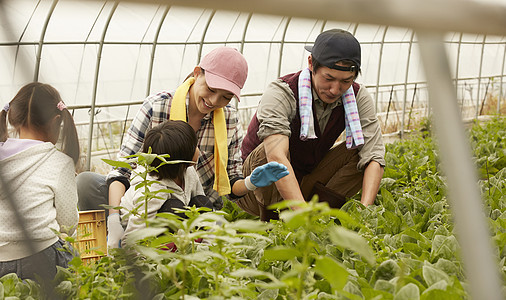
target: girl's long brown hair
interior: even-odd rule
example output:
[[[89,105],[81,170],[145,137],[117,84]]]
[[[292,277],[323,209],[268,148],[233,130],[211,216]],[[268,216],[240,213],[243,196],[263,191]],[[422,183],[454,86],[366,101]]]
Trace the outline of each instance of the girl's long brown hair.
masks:
[[[38,82],[32,82],[22,87],[10,102],[8,112],[3,109],[0,113],[0,141],[5,141],[8,137],[8,132],[7,121],[19,132],[20,127],[25,127],[38,132],[44,135],[50,135],[50,123],[56,115],[60,115],[60,119],[63,123],[60,134],[61,139],[62,151],[71,157],[76,165],[79,160],[80,150],[78,137],[73,118],[69,111],[65,108],[61,110],[58,107],[59,101],[63,102],[59,93],[55,88],[49,85]]]

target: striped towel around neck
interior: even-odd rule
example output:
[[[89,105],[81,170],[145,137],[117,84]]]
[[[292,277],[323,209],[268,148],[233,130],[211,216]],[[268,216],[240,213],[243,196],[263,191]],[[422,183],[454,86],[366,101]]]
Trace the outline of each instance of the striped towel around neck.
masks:
[[[314,129],[314,121],[312,109],[311,73],[308,67],[300,72],[298,83],[299,101],[299,109],[301,121],[300,139],[304,141],[308,139],[312,139],[317,138]],[[349,149],[354,149],[364,144],[364,139],[354,93],[352,85],[343,95],[342,98],[345,114],[346,140],[346,147]]]
[[[312,106],[312,100],[311,77],[309,67],[301,71],[298,82],[299,108],[300,116],[301,120],[300,139],[305,142],[308,139],[316,139],[317,137],[315,133]]]

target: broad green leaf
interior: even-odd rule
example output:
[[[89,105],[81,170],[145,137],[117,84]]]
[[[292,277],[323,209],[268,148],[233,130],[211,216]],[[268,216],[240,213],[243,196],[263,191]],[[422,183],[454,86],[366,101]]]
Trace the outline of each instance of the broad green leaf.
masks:
[[[394,294],[395,290],[395,285],[392,283],[388,281],[381,279],[380,279],[376,281],[374,287],[375,290],[379,290],[388,292],[392,294]]]
[[[394,300],[416,300],[420,299],[420,294],[418,286],[412,283],[409,283],[401,288],[394,296]]]
[[[442,280],[447,281],[445,282],[450,283],[450,279],[448,275],[445,273],[430,266],[427,265],[423,267],[423,275],[424,279],[427,284],[428,287],[430,287],[434,284]]]
[[[357,295],[352,293],[345,290],[342,291],[338,291],[337,294],[343,297],[337,299],[355,300],[362,300],[364,299],[363,295]],[[345,284],[345,289],[349,287],[349,286],[348,282],[346,286]],[[332,299],[336,299],[334,298],[329,298]]]
[[[228,223],[224,218],[224,217],[216,213],[207,213],[199,215],[195,220],[193,220],[191,224],[192,228],[193,226],[197,227],[204,223],[210,222],[227,223]]]
[[[423,293],[426,293],[432,290],[441,290],[445,291],[447,289],[448,285],[449,284],[445,281],[447,280],[441,280],[429,286]]]
[[[360,288],[356,283],[352,281],[348,281],[343,289],[344,295],[346,295],[347,298],[354,299],[363,299],[363,296],[361,292]],[[340,291],[336,291],[339,293],[340,293]]]
[[[421,293],[426,289],[426,288],[421,281],[420,283],[420,279],[422,276],[422,269],[411,272],[410,276],[397,277],[391,280],[390,282],[395,283],[402,281],[403,284],[406,285],[410,283],[416,285]]]
[[[403,263],[407,266],[413,270],[417,270],[422,268],[424,264],[423,262],[418,259],[412,258],[402,258],[401,261]]]
[[[64,295],[70,292],[71,292],[72,287],[72,283],[70,281],[67,280],[63,281],[54,289],[60,293],[64,294]],[[0,294],[1,296],[1,292]]]
[[[131,165],[129,163],[122,161],[118,161],[107,159],[103,159],[101,160],[108,164],[114,167],[123,168],[125,168],[131,170],[133,169]]]
[[[411,228],[409,228],[402,232],[405,234],[417,240],[420,244],[420,246],[426,248],[424,249],[428,249],[429,248],[431,244],[430,240],[420,233],[416,231]]]
[[[247,232],[260,232],[265,231],[269,229],[273,226],[272,224],[259,221],[251,220],[239,220],[232,223],[228,224],[227,228],[231,228],[234,229],[238,231]]]
[[[453,258],[458,251],[458,244],[456,238],[452,235],[448,236],[436,235],[433,240],[431,256],[432,255],[433,257],[440,256],[444,258],[449,259]]]
[[[254,284],[259,287],[263,289],[269,289],[273,290],[278,289],[286,289],[288,285],[287,283],[283,281],[271,282],[266,283],[262,281],[258,280],[256,280]]]
[[[387,232],[394,234],[396,234],[400,233],[401,227],[401,223],[402,225],[401,219],[398,215],[394,213],[396,211],[394,210],[392,211],[386,210],[383,213],[383,218],[384,216],[386,222],[388,225],[388,230]]]
[[[434,265],[434,267],[449,275],[453,275],[457,276],[461,274],[461,272],[458,265],[454,262],[447,260],[443,258],[440,258]]]
[[[295,200],[286,200],[272,204],[267,208],[272,209],[282,209],[294,207],[296,206],[300,208],[305,208],[309,206],[310,205],[306,202],[299,201]]]
[[[325,256],[321,256],[316,259],[314,268],[316,272],[327,280],[331,285],[334,290],[342,290],[346,284],[349,273],[337,262],[333,259]]]
[[[30,291],[28,286],[23,283],[22,281],[19,281],[16,285],[15,289],[17,294],[20,295],[28,295]]]
[[[374,274],[374,276],[377,280],[381,279],[386,280],[390,280],[396,276],[400,272],[400,268],[394,260],[390,259],[381,263],[377,268]]]
[[[5,294],[10,295],[13,291],[14,293],[16,283],[19,281],[19,280],[16,274],[14,273],[9,273],[0,278],[0,280],[3,284]]]
[[[330,209],[330,210],[323,213],[322,214],[322,215],[326,215],[333,216],[337,218],[341,221],[342,224],[346,224],[346,225],[355,227],[359,227],[363,228],[365,226],[364,225],[360,223],[354,218],[344,211],[339,209]]]
[[[140,240],[149,237],[157,236],[163,233],[168,230],[166,228],[146,227],[148,228],[144,228],[137,230],[133,231],[127,236],[127,240],[132,241]]]
[[[362,287],[362,292],[364,296],[363,300],[364,299],[373,300],[392,300],[393,298],[393,294],[391,293],[380,290],[376,290],[372,288],[368,287]]]
[[[421,256],[423,250],[420,248],[418,244],[412,243],[403,243],[403,248],[406,253],[410,253],[416,256],[417,257]]]
[[[334,226],[329,232],[330,237],[333,243],[341,247],[352,250],[360,255],[371,265],[375,265],[375,259],[374,254],[371,248],[365,239],[361,236],[355,232],[340,226]]]
[[[280,217],[285,223],[285,226],[290,229],[294,229],[299,228],[307,224],[308,216],[309,218],[308,214],[312,211],[308,208],[302,208],[304,209],[300,209],[293,211],[285,211],[281,212]]]
[[[279,294],[279,289],[266,289],[260,293],[256,298],[256,299],[261,300],[266,300],[277,299]]]
[[[230,236],[214,236],[213,238],[214,240],[218,240],[223,241],[231,245],[237,244],[241,244],[242,243],[242,239],[238,237]]]
[[[380,191],[383,201],[382,202],[383,205],[387,211],[395,211],[395,202],[392,193],[391,193],[387,190],[382,188]]]
[[[438,226],[434,233],[434,236],[440,235],[445,236],[449,236],[450,234],[450,233],[446,227],[447,226]],[[434,244],[434,241],[433,242]]]
[[[408,211],[408,212],[403,215],[402,218],[405,224],[405,226],[411,227],[415,226],[415,223],[412,217],[411,212]]]
[[[294,258],[302,256],[302,253],[298,250],[294,248],[291,248],[282,246],[278,246],[276,247],[270,248],[264,251],[264,259],[269,260],[279,260],[284,261],[294,259]]]
[[[266,278],[270,279],[273,282],[277,283],[279,280],[275,277],[271,273],[249,268],[242,268],[232,272],[230,275],[234,277],[249,277]]]
[[[434,289],[436,290],[426,290],[421,296],[421,300],[459,300],[464,299],[464,298],[454,293],[447,292],[446,290]]]
[[[197,253],[192,253],[184,255],[181,255],[180,258],[191,262],[202,262],[206,261],[211,258],[215,259],[220,260],[226,261],[226,258],[222,255],[216,252],[210,251],[200,251]]]
[[[151,165],[154,160],[155,160],[157,156],[158,155],[149,153],[150,154],[144,153],[139,153],[139,163],[144,163],[148,165]],[[146,161],[143,161],[144,160]]]

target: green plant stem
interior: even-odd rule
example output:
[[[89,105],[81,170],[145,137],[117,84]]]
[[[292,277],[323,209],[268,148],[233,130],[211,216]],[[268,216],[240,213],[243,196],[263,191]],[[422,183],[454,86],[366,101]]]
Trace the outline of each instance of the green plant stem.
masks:
[[[297,292],[297,299],[302,299],[303,295],[305,278],[307,270],[309,267],[308,263],[308,259],[310,248],[309,250],[308,233],[306,232],[304,233],[303,248],[303,254],[301,266],[301,273],[299,276],[299,281],[298,285],[299,285]],[[306,224],[310,224],[311,220],[308,218]]]
[[[146,224],[146,228],[149,227],[148,220],[148,198],[146,197],[144,205],[145,207],[145,211],[144,216],[145,220],[144,220]],[[144,193],[146,196],[149,192],[149,189],[147,185],[145,185],[144,188]],[[144,174],[143,179],[144,182],[148,181],[147,180],[147,174]]]
[[[183,260],[183,267],[182,280],[182,284],[181,295],[183,300],[184,300],[185,296],[186,277],[187,264],[186,260]]]
[[[218,272],[215,272],[215,288],[218,293],[217,294],[221,296],[222,296],[222,292],[220,288],[220,285],[218,281]],[[222,257],[223,255],[223,250],[222,248],[223,246],[221,241],[218,241],[218,245],[219,253]]]
[[[486,164],[487,178],[488,192],[489,196],[491,196],[491,192],[490,189],[491,191],[490,180],[490,176],[488,168],[488,158],[487,156]]]

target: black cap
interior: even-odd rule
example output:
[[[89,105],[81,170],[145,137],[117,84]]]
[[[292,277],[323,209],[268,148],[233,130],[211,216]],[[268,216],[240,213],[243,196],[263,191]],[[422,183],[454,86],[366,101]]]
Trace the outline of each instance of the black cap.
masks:
[[[319,34],[313,46],[305,46],[305,49],[311,52],[312,56],[321,64],[327,67],[343,71],[359,71],[361,63],[361,49],[360,44],[356,38],[349,32],[341,29],[330,29]],[[347,67],[337,66],[336,63],[343,60],[348,60],[353,62],[355,66]]]

